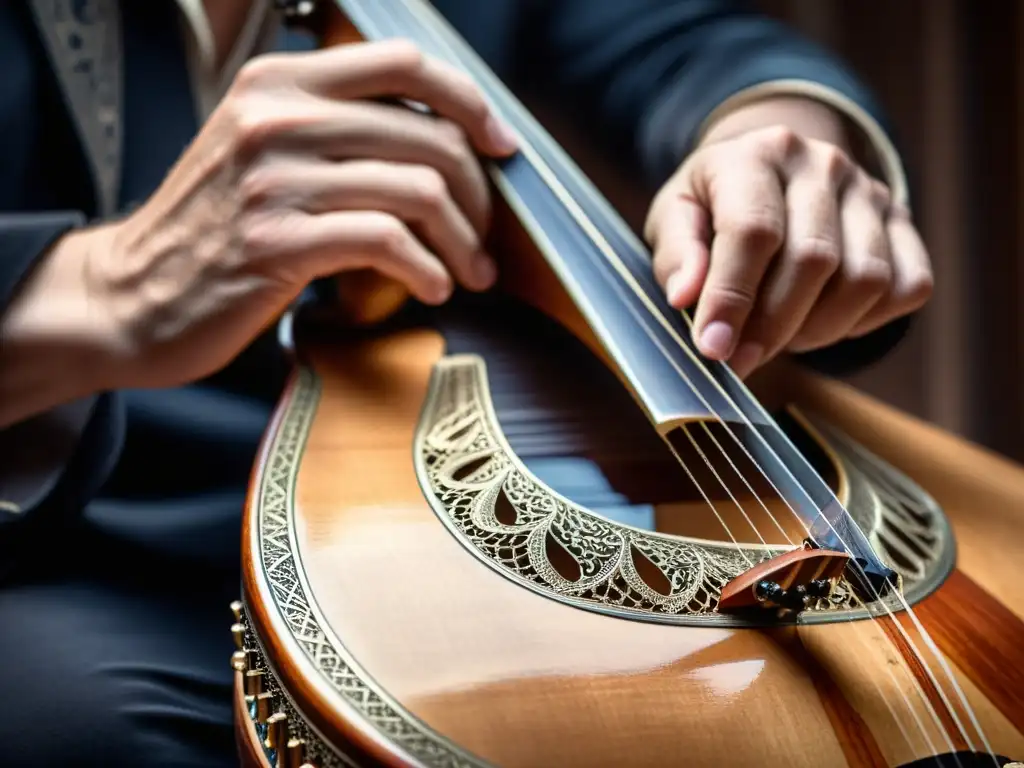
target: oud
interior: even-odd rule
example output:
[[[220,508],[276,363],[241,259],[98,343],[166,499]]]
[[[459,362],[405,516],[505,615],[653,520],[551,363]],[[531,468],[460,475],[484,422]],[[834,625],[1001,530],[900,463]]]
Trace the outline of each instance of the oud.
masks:
[[[770,408],[721,365],[703,360],[690,341],[689,319],[668,307],[652,277],[649,252],[564,152],[423,0],[336,0],[311,13],[325,44],[400,36],[469,73],[520,137],[521,152],[492,168],[497,210],[489,251],[501,262],[501,284],[493,296],[461,298],[435,311],[407,306],[402,289],[368,272],[346,280],[342,308],[362,327],[341,333],[309,311],[290,317],[283,336],[294,355],[295,370],[265,436],[254,472],[243,525],[243,595],[235,605],[236,734],[243,762],[251,766],[586,766],[993,766],[1024,759],[1024,536],[1024,470],[886,407],[838,383],[777,365],[782,408]]]

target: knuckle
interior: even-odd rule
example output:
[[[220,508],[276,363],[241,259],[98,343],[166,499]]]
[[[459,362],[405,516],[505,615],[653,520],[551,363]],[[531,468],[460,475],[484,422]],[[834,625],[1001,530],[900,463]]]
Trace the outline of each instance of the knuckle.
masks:
[[[713,304],[728,313],[737,312],[743,312],[754,305],[756,298],[756,291],[751,286],[732,284],[719,284],[708,289],[709,298]]]
[[[415,78],[423,72],[426,57],[422,50],[411,40],[403,38],[382,42],[379,49],[385,57],[388,69],[393,75],[403,78]]]
[[[407,251],[410,234],[404,224],[398,218],[382,213],[375,216],[371,223],[370,239],[372,244],[382,256],[393,258],[399,257]]]
[[[839,244],[832,238],[821,236],[804,237],[793,246],[792,256],[800,268],[817,272],[832,272],[839,266],[842,257]]]
[[[416,171],[412,184],[414,197],[424,206],[433,211],[443,208],[448,194],[447,184],[442,174],[432,167],[422,167]]]
[[[462,154],[464,152],[470,152],[466,141],[466,136],[462,128],[451,120],[445,119],[439,119],[437,122],[438,134],[446,149],[454,153]]]
[[[891,190],[887,188],[889,197],[889,201],[887,214],[890,221],[896,220],[900,221],[909,222],[912,220],[911,210],[907,204],[898,200],[893,196]]]
[[[231,117],[237,147],[244,153],[257,153],[269,144],[270,140],[278,133],[281,127],[280,122],[261,100],[250,98],[236,99],[232,106]]]
[[[864,247],[869,262],[875,261],[880,262],[888,266],[889,256],[889,241],[886,233],[879,224],[870,229],[865,242]]]
[[[233,85],[236,90],[247,91],[258,89],[265,86],[279,77],[283,61],[281,55],[268,53],[256,56],[247,61],[239,70],[234,79]]]
[[[790,158],[801,152],[804,148],[804,141],[802,137],[787,126],[777,125],[764,129],[762,135],[765,146],[775,155],[784,158]]]
[[[243,209],[251,209],[263,207],[274,195],[279,194],[286,181],[283,173],[271,164],[267,163],[255,163],[240,178],[237,184],[239,201]]]
[[[253,212],[242,216],[239,223],[238,232],[242,252],[246,258],[254,260],[264,258],[274,253],[279,249],[280,235],[281,231],[280,222],[276,217],[260,213]]]
[[[476,157],[463,131],[452,123],[447,123],[447,127],[443,129],[446,133],[442,137],[441,151],[447,158],[448,162],[459,169],[462,174],[473,173],[470,169],[474,167],[477,162]]]
[[[818,150],[818,162],[827,179],[833,184],[837,184],[845,180],[853,170],[854,163],[847,153],[835,145],[825,144]]]
[[[869,196],[875,208],[879,210],[889,210],[892,205],[892,194],[888,185],[878,180],[871,180],[869,188]]]
[[[456,70],[452,72],[453,86],[461,95],[470,119],[482,123],[491,115],[491,110],[478,86],[468,75]]]
[[[774,251],[781,247],[785,234],[785,226],[772,209],[751,210],[741,218],[735,221],[726,223],[724,229],[734,236],[739,242],[740,246],[746,250],[754,250],[758,252]]]
[[[907,302],[910,307],[915,310],[920,308],[928,302],[932,296],[934,291],[934,277],[931,271],[927,270],[908,281],[907,292]]]
[[[892,283],[893,275],[893,269],[888,261],[875,257],[868,257],[851,269],[850,279],[852,283],[864,292],[879,293],[886,291]]]

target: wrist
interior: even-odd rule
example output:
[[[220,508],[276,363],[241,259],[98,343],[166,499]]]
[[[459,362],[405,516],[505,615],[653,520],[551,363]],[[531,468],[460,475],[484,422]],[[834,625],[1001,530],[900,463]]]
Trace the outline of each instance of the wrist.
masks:
[[[109,227],[72,231],[63,236],[37,261],[0,318],[0,429],[68,402],[115,387],[118,377],[112,365],[116,358],[116,334],[107,312],[91,286],[88,264],[90,251],[105,247],[109,240]]]
[[[743,102],[731,108],[727,105],[719,112],[711,115],[699,139],[698,147],[736,138],[751,131],[781,125],[785,126],[802,137],[830,143],[847,151],[851,150],[850,137],[843,116],[823,102],[804,96],[771,95]]]

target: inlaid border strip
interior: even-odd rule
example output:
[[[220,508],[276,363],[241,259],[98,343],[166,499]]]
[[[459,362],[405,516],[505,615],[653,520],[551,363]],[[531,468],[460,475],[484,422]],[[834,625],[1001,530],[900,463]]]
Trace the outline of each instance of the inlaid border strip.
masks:
[[[276,634],[295,651],[294,660],[303,667],[308,679],[326,695],[325,699],[343,705],[339,714],[349,720],[354,715],[373,728],[381,740],[405,753],[412,764],[445,768],[481,768],[487,765],[430,728],[400,705],[363,669],[330,628],[312,594],[297,551],[295,488],[300,461],[322,390],[316,372],[304,367],[298,369],[292,389],[273,437],[259,483],[256,526],[253,533],[263,572],[261,588],[271,591],[265,602]]]

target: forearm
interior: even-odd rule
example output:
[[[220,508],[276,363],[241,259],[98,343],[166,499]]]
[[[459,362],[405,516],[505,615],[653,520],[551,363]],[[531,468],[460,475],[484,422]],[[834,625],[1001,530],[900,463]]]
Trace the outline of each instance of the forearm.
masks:
[[[104,389],[103,319],[101,311],[90,300],[89,279],[85,269],[87,250],[99,246],[97,230],[70,232],[56,242],[29,273],[0,318],[0,430],[58,406]]]

